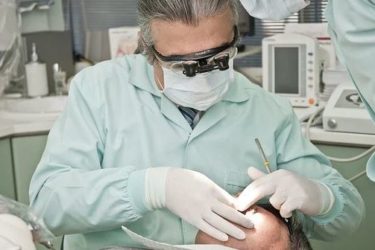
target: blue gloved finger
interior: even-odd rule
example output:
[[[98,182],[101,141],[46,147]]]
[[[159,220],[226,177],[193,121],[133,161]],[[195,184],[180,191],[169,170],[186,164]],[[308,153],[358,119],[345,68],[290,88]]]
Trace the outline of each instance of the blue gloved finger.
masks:
[[[244,232],[240,229],[231,223],[221,217],[213,212],[210,213],[206,215],[205,215],[203,219],[212,226],[224,233],[225,233],[239,240],[243,240],[246,236]]]
[[[228,220],[242,226],[250,229],[254,227],[254,225],[250,219],[245,215],[233,208],[222,203],[219,202],[213,206],[212,209],[215,213]]]
[[[246,210],[247,209],[261,199],[265,197],[274,193],[275,191],[275,187],[268,177],[271,175],[266,175],[268,176],[261,177],[253,182],[245,188],[245,189],[239,196],[236,200],[235,206],[237,210],[242,211]]]
[[[220,241],[228,241],[229,238],[228,235],[220,231],[205,221],[203,220],[201,220],[201,221],[197,226],[200,230],[214,238]]]

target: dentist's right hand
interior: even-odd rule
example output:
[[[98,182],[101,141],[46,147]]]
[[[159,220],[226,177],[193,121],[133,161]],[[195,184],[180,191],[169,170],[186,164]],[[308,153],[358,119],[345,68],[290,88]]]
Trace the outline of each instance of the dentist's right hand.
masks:
[[[145,197],[146,205],[151,209],[155,209],[165,207],[178,216],[207,234],[221,241],[227,241],[229,235],[240,240],[245,239],[245,233],[237,227],[230,222],[232,222],[248,228],[253,228],[252,222],[243,214],[235,209],[233,204],[235,200],[233,197],[204,175],[198,172],[186,169],[167,167],[148,168],[145,177]]]

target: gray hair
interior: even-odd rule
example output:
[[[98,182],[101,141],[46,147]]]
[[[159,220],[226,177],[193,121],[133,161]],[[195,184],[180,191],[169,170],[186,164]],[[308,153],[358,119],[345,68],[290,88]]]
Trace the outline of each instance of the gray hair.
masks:
[[[288,219],[288,222],[285,222],[285,219],[280,216],[279,210],[275,209],[271,204],[257,204],[273,214],[276,217],[280,220],[287,225],[289,233],[289,250],[313,250],[309,241],[304,231],[303,226],[301,223],[301,219],[297,213],[293,213],[293,216]]]
[[[138,0],[139,23],[141,36],[139,37],[137,52],[142,53],[147,56],[149,62],[153,64],[155,60],[155,56],[152,51],[151,46],[153,46],[153,39],[151,33],[151,22],[156,19],[175,22],[175,21],[179,21],[189,25],[197,26],[201,18],[214,16],[223,12],[229,8],[233,11],[233,24],[237,26],[238,18],[238,10],[237,8],[238,4],[237,0]]]
[[[303,227],[301,223],[296,215],[294,215],[288,220],[290,220],[288,228],[289,229],[290,249],[293,250],[312,250],[312,248],[308,239],[303,230]]]

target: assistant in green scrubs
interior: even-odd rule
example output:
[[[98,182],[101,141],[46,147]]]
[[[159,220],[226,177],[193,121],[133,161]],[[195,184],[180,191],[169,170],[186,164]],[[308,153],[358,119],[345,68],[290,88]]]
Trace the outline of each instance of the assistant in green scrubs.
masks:
[[[328,6],[326,12],[326,16],[329,25],[331,36],[336,46],[337,53],[340,60],[346,67],[351,77],[354,84],[357,88],[362,100],[374,121],[375,121],[375,69],[374,65],[375,61],[375,0],[329,0]],[[375,181],[375,154],[373,154],[367,164],[367,174],[370,179]]]

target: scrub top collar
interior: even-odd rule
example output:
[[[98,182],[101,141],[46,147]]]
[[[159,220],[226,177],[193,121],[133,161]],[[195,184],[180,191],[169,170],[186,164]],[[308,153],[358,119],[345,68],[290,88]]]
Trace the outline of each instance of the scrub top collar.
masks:
[[[135,55],[135,64],[131,65],[130,66],[129,74],[130,74],[129,82],[138,88],[148,92],[155,96],[161,97],[161,95],[162,95],[160,91],[157,87],[154,78],[154,71],[153,67],[149,64],[144,56],[139,55]]]
[[[245,102],[245,101],[249,100],[249,94],[245,90],[244,86],[240,85],[238,80],[237,79],[238,75],[239,77],[239,73],[235,73],[235,80],[229,84],[229,88],[227,92],[224,96],[222,100],[225,101],[237,103]]]

